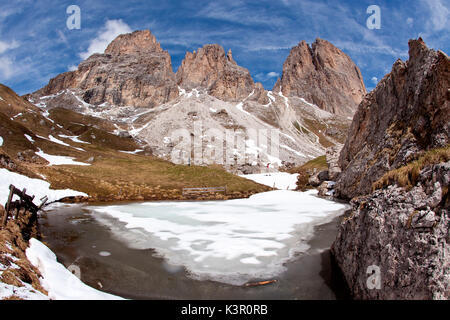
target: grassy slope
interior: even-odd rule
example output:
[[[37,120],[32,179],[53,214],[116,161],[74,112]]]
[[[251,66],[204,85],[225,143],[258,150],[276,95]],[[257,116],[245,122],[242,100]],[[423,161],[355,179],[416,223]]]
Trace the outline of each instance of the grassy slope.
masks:
[[[120,137],[110,133],[115,128],[105,120],[83,115],[64,109],[54,109],[50,111],[50,117],[54,122],[47,119],[30,104],[8,91],[8,96],[3,97],[6,101],[0,108],[0,134],[4,139],[4,144],[0,149],[1,153],[8,155],[23,171],[43,174],[55,189],[69,188],[87,193],[93,201],[181,199],[183,187],[204,187],[227,186],[227,198],[245,197],[252,194],[269,190],[267,187],[231,174],[218,166],[202,167],[177,165],[143,154],[131,155],[119,151],[133,151],[140,148],[133,139]],[[90,160],[92,166],[47,166],[43,159],[34,155],[38,148],[49,154],[74,157],[78,161],[86,162]],[[36,135],[47,137],[51,135],[73,147],[63,146],[38,137]],[[74,136],[90,144],[76,143],[69,139],[60,137],[59,134]],[[24,161],[19,161],[17,153],[29,149],[30,156]],[[223,195],[208,195],[204,198],[217,199],[224,198]],[[36,142],[30,143],[23,134],[28,134]],[[19,111],[23,114],[12,121],[10,117],[17,115]],[[17,108],[13,107],[18,100],[20,104]],[[82,148],[83,152],[71,147]],[[6,109],[5,104],[13,106]]]
[[[25,110],[33,110],[37,111],[39,109],[30,103],[19,96],[12,90],[4,85],[0,84],[0,97],[3,99],[0,99],[0,108],[1,112],[10,117],[11,117]]]
[[[166,161],[140,155],[119,154],[112,152],[108,156],[104,154],[95,160],[92,166],[69,166],[45,167],[39,171],[47,176],[55,188],[63,188],[69,186],[73,189],[87,193],[96,201],[137,200],[182,199],[182,187],[204,187],[227,186],[228,197],[244,197],[259,192],[267,191],[268,188],[257,184],[251,181],[233,175],[220,168],[208,167],[191,167],[172,164]]]
[[[314,171],[318,172],[329,169],[326,160],[326,156],[321,156],[313,159],[301,166],[290,169],[288,173],[299,173],[297,184],[297,190],[303,191],[314,188],[307,183],[310,177],[314,172]]]

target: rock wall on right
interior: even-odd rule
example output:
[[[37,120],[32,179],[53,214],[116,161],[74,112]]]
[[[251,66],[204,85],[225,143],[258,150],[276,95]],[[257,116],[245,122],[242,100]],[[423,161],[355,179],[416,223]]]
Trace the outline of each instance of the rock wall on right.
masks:
[[[336,184],[336,195],[341,198],[351,199],[357,196],[369,194],[372,190],[372,185],[388,171],[401,167],[417,157],[421,153],[427,150],[446,146],[450,141],[450,59],[444,52],[429,49],[421,39],[409,41],[409,61],[397,60],[394,64],[391,72],[383,78],[374,90],[365,96],[358,108],[353,120],[348,137],[340,155],[339,162],[342,172]]]
[[[447,162],[426,167],[420,173],[417,185],[410,190],[394,185],[376,191],[370,195],[355,198],[351,201],[352,209],[350,214],[344,218],[340,225],[337,237],[331,249],[333,255],[346,280],[354,299],[393,300],[428,300],[432,299],[449,300],[450,294],[449,197],[445,188],[450,183],[450,161]]]
[[[449,213],[450,203],[448,190],[450,183],[450,111],[449,107],[450,89],[450,60],[444,52],[428,49],[421,38],[409,42],[409,59],[406,63],[398,59],[392,70],[360,104],[353,120],[347,140],[340,154],[339,165],[342,171],[337,180],[335,192],[338,197],[351,200],[352,208],[340,223],[337,238],[332,246],[331,251],[355,299],[450,299],[450,254]]]

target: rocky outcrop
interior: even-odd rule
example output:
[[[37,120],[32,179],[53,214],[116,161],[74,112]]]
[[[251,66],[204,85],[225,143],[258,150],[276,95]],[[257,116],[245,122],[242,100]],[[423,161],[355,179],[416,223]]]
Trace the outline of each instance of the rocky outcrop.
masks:
[[[297,46],[293,48],[283,66],[283,72],[282,77],[276,84],[273,90],[275,92],[282,91],[283,95],[288,96],[298,96],[316,105],[320,108],[335,114],[346,116],[350,116],[354,113],[366,92],[361,73],[359,69],[351,59],[344,53],[329,42],[318,38],[310,47],[305,41],[300,42]]]
[[[448,119],[449,103],[450,60],[445,53],[428,49],[422,39],[409,41],[409,60],[405,62],[398,60],[391,71],[361,103],[355,116],[345,145],[340,155],[339,163],[342,170],[335,187],[336,195],[345,198],[351,198],[352,211],[340,224],[337,238],[332,247],[332,252],[355,298],[360,299],[449,299],[450,295],[449,198],[448,188],[450,181],[449,123]]]
[[[35,93],[34,96],[46,96],[58,93],[66,89],[79,89],[84,102],[95,105],[106,103],[119,106],[152,107],[159,105],[178,97],[178,90],[171,64],[171,58],[168,52],[163,50],[150,31],[146,30],[118,36],[107,48],[104,54],[94,54],[79,65],[76,71],[63,73],[50,80],[49,84]]]
[[[350,199],[356,196],[370,193],[372,189],[372,184],[383,176],[386,172],[404,165],[414,159],[423,151],[444,146],[450,142],[450,124],[448,116],[450,112],[450,62],[449,58],[444,52],[428,49],[423,41],[419,39],[409,41],[409,60],[405,62],[398,60],[394,65],[390,74],[384,77],[375,89],[365,97],[354,117],[346,143],[340,155],[339,162],[342,172],[336,186],[336,190],[339,197]]]
[[[226,101],[239,101],[248,97],[254,89],[255,84],[248,70],[237,65],[233,58],[231,50],[226,54],[223,48],[220,45],[215,44],[211,45],[206,45],[196,51],[187,53],[176,75],[177,83],[183,88],[189,90],[195,88],[205,88],[209,94],[219,99]]]
[[[341,172],[341,168],[339,166],[339,156],[342,149],[342,144],[339,144],[334,146],[326,149],[326,159],[328,166],[328,170],[329,180],[334,181],[336,181],[339,176]]]
[[[450,180],[450,160],[449,162],[426,167],[421,171],[417,185],[409,191],[397,186],[391,186],[384,190],[378,190],[369,196],[359,197],[352,200],[353,211],[341,224],[337,238],[332,247],[332,251],[355,298],[360,299],[450,299],[450,262],[449,215],[450,201],[448,191]],[[378,274],[370,275],[373,269]]]

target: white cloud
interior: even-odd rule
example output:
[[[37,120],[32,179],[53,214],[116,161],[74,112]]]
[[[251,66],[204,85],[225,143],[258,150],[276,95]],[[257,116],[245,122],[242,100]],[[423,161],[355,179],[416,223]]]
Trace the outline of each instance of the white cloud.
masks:
[[[68,42],[67,39],[63,32],[60,30],[58,30],[57,33],[59,38],[61,42],[65,43],[67,46]]]
[[[5,7],[2,3],[2,10],[0,10],[0,21],[1,21],[7,18],[12,15],[16,14],[22,11],[23,9],[24,8],[20,8],[17,4],[12,4],[9,8]]]
[[[410,17],[408,17],[406,21],[406,22],[408,26],[412,26],[414,22],[414,19]]]
[[[14,40],[11,42],[0,41],[0,79],[5,80],[9,79],[12,76],[17,72],[16,68],[13,67],[13,59],[4,54],[6,51],[14,49],[19,47],[19,43]]]
[[[448,28],[449,22],[449,18],[450,12],[448,8],[440,1],[442,0],[427,0],[426,3],[428,6],[431,15],[430,20],[431,26],[434,31],[440,31],[446,28]]]
[[[270,72],[266,75],[270,78],[275,78],[280,76],[280,74],[276,72]]]
[[[125,23],[120,19],[118,20],[110,20],[106,21],[105,25],[97,35],[97,37],[91,40],[87,51],[80,53],[79,55],[82,59],[86,59],[95,53],[103,53],[107,47],[109,43],[115,39],[118,35],[132,32],[131,28]]]
[[[69,65],[68,68],[69,71],[73,71],[77,70],[78,67],[75,65]]]
[[[20,46],[18,42],[14,40],[11,42],[10,43],[6,42],[0,40],[0,54],[1,54],[9,50],[14,49]]]
[[[275,72],[271,71],[273,72],[263,73],[259,73],[255,75],[255,79],[259,81],[266,81],[271,79],[280,77],[280,73]]]
[[[371,79],[374,84],[377,84],[378,82],[378,78],[376,77],[372,77]]]
[[[241,0],[229,0],[227,1],[212,1],[198,12],[197,16],[199,17],[225,21],[246,25],[259,25],[282,26],[286,24],[286,19],[277,15],[275,15],[269,10],[265,8],[253,7],[250,11],[246,2]],[[284,0],[283,2],[286,6],[289,2]]]
[[[295,42],[290,45],[284,46],[276,46],[266,45],[266,42],[262,41],[256,41],[251,44],[247,44],[242,46],[243,47],[247,50],[251,52],[256,51],[272,51],[291,50],[298,43],[295,43]]]
[[[337,40],[332,43],[342,50],[347,50],[350,52],[358,54],[373,54],[374,52],[381,53],[386,55],[390,55],[396,58],[408,58],[408,50],[400,50],[392,47],[386,44],[381,40],[373,38],[380,41],[373,41],[373,43],[365,44],[367,43],[360,43],[352,41],[341,41]]]
[[[13,61],[9,58],[0,56],[0,79],[4,80],[8,79],[14,74]]]

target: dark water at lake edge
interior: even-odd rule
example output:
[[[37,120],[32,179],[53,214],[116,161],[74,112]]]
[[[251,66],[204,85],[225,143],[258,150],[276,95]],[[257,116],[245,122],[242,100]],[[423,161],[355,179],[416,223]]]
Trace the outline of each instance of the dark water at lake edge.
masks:
[[[184,268],[174,268],[167,265],[164,259],[155,256],[154,250],[138,250],[127,247],[125,243],[118,240],[107,226],[99,223],[83,205],[71,205],[54,208],[41,215],[40,221],[43,240],[57,256],[59,261],[67,267],[74,264],[80,267],[82,281],[94,288],[130,299],[235,299],[240,300],[251,299],[255,300],[274,299],[292,300],[297,299],[350,299],[349,292],[337,267],[333,264],[329,249],[337,234],[337,228],[340,218],[336,218],[331,222],[315,227],[315,234],[308,242],[310,249],[286,264],[286,271],[275,277],[277,283],[265,286],[253,287],[235,286],[212,281],[201,281],[190,278]],[[258,280],[272,280],[270,279],[254,279]],[[105,256],[106,252],[111,254]]]

